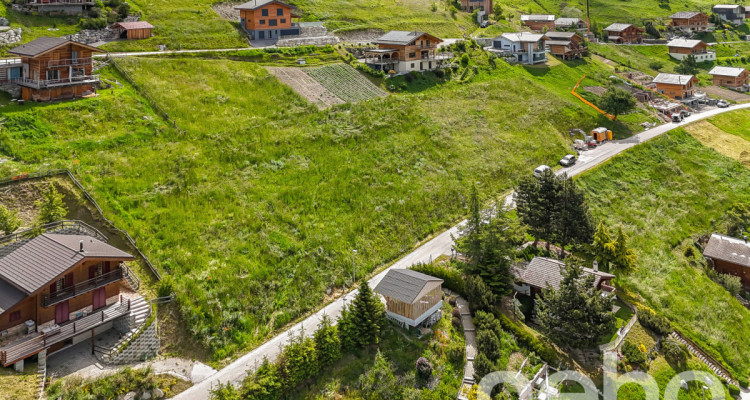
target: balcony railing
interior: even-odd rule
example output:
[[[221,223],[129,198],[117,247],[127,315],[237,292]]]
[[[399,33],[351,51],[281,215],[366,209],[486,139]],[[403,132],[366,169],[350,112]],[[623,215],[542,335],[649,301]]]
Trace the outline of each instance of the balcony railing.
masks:
[[[53,293],[46,293],[42,294],[42,307],[48,307],[84,293],[89,292],[106,285],[120,280],[127,271],[125,266],[122,266],[112,271],[99,276],[79,283]]]
[[[30,334],[0,348],[0,363],[4,366],[8,366],[18,361],[35,354],[52,345],[63,341],[120,317],[129,314],[130,310],[130,300],[125,301],[121,298],[119,302],[112,305],[85,317],[82,317],[62,324],[45,334],[39,333]]]
[[[18,65],[22,65],[22,59],[20,58],[12,58],[10,59],[0,59],[0,66]]]
[[[91,0],[29,0],[28,4],[40,6],[50,5],[65,4],[75,4],[90,5],[95,3]]]
[[[100,81],[99,75],[82,75],[63,79],[43,80],[34,80],[27,78],[19,78],[12,81],[21,86],[39,89],[73,85],[89,83],[96,83]]]
[[[92,58],[88,57],[83,58],[70,59],[50,60],[48,62],[48,67],[61,67],[69,66],[92,65]]]

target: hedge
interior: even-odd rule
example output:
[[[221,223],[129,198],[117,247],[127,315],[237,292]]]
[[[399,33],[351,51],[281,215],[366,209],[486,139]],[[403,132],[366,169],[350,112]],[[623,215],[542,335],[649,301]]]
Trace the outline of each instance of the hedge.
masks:
[[[552,346],[542,341],[521,327],[511,321],[508,317],[503,314],[498,312],[496,315],[504,329],[510,332],[515,336],[518,343],[530,351],[532,351],[549,364],[555,366],[558,361],[557,353]]]
[[[464,286],[464,281],[461,272],[454,268],[448,266],[433,264],[426,264],[420,263],[413,266],[409,269],[439,278],[444,280],[443,286],[465,297],[466,297]]]

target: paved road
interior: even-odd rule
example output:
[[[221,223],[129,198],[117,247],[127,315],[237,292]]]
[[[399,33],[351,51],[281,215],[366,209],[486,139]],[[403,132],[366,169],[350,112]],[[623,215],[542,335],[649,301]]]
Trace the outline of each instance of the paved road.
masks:
[[[274,46],[270,46],[266,47],[246,47],[240,48],[218,49],[204,49],[182,50],[149,51],[143,52],[114,52],[98,54],[93,55],[94,58],[105,58],[108,56],[119,58],[123,57],[136,56],[161,55],[179,54],[188,53],[224,52],[258,49],[264,49],[270,47],[276,47]]]
[[[353,299],[356,294],[355,290],[335,300],[319,311],[245,355],[208,378],[175,397],[175,399],[208,399],[210,390],[220,383],[228,383],[239,384],[249,371],[257,367],[265,357],[272,361],[281,352],[281,346],[285,346],[291,335],[299,333],[304,326],[305,335],[312,335],[324,314],[336,319],[343,306]],[[723,109],[717,109],[690,116],[682,123],[669,123],[652,128],[625,140],[609,142],[595,149],[582,153],[578,162],[572,167],[558,171],[558,173],[566,173],[570,176],[575,176],[597,165],[630,148],[683,125],[725,112],[740,109],[750,108],[750,103]],[[450,255],[454,242],[452,237],[458,236],[461,224],[465,224],[465,220],[428,241],[371,279],[369,283],[371,287],[375,287],[390,268],[407,268],[416,263],[429,262],[442,255]],[[512,194],[505,198],[505,205],[512,204]]]

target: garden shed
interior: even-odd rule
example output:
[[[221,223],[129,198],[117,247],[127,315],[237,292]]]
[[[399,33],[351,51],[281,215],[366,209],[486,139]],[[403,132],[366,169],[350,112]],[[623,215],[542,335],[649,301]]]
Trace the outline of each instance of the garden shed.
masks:
[[[135,21],[133,22],[122,22],[115,24],[112,28],[117,30],[119,33],[119,37],[125,39],[144,39],[152,37],[152,31],[155,27],[151,24],[145,21]]]
[[[383,295],[386,301],[386,313],[387,317],[400,323],[405,326],[416,327],[421,324],[430,325],[439,319],[442,306],[442,279],[411,270],[405,269],[390,269],[375,288],[375,292]]]

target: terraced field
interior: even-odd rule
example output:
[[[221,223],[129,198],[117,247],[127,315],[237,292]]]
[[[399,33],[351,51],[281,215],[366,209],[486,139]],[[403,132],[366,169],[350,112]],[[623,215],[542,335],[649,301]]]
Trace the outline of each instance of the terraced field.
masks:
[[[356,102],[377,97],[385,97],[387,93],[375,85],[364,76],[352,67],[346,64],[333,64],[314,68],[306,69],[305,72],[336,96],[346,102]]]
[[[345,102],[332,93],[309,75],[302,68],[276,67],[267,67],[266,69],[283,83],[292,88],[301,96],[316,105],[321,109],[327,108],[333,105],[345,103]]]

